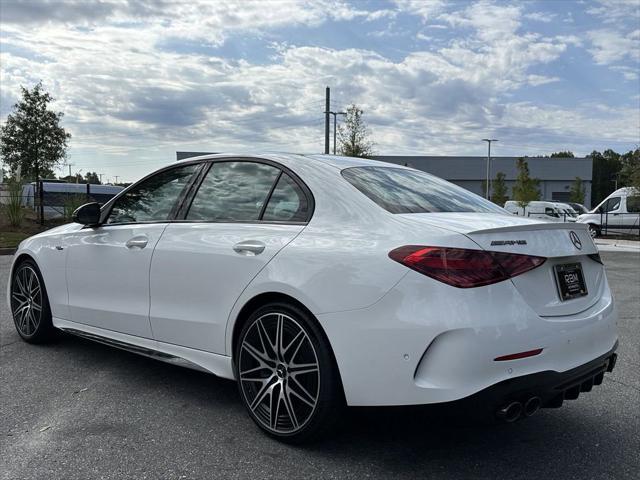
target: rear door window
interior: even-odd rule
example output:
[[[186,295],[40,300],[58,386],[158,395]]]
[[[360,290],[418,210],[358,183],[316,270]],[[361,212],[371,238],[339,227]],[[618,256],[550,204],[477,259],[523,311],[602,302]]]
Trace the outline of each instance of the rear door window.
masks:
[[[505,210],[475,194],[458,186],[424,172],[408,169],[389,167],[365,166],[367,167],[353,167],[342,170],[342,176],[358,190],[381,207],[394,214],[439,212],[486,212],[508,214]]]
[[[213,163],[194,198],[186,218],[193,221],[238,222],[249,222],[258,221],[264,204],[281,170],[271,165],[253,162],[230,161]]]

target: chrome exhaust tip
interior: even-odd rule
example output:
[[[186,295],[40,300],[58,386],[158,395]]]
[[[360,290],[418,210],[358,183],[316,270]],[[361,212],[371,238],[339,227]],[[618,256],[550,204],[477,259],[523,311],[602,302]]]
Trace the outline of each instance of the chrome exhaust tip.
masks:
[[[526,401],[524,405],[523,412],[526,417],[530,417],[538,411],[541,406],[541,401],[540,397],[535,396],[530,398]]]
[[[497,411],[497,416],[507,423],[511,423],[516,421],[521,415],[523,410],[523,405],[519,402],[513,402],[504,406]]]

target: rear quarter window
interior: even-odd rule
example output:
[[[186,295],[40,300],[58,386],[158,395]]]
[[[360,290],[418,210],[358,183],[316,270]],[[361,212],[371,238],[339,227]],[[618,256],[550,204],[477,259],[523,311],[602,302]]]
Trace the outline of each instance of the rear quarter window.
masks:
[[[417,170],[389,167],[365,166],[367,167],[353,167],[342,170],[342,176],[358,190],[381,207],[394,214],[443,212],[477,212],[509,214],[505,210],[489,201],[458,186],[434,176]]]

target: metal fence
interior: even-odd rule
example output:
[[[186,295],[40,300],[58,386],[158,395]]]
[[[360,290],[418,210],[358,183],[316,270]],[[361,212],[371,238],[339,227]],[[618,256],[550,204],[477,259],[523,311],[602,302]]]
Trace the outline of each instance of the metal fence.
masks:
[[[600,212],[600,233],[603,235],[632,235],[640,237],[640,213],[620,213]]]
[[[69,220],[76,208],[85,203],[92,202],[105,203],[118,193],[121,187],[114,187],[111,193],[104,192],[106,186],[89,184],[63,183],[40,181],[23,185],[22,192],[20,196],[21,205],[31,209],[35,212],[38,222],[42,225],[58,223],[62,220]],[[11,193],[3,188],[0,192],[0,204],[5,205],[10,201]]]

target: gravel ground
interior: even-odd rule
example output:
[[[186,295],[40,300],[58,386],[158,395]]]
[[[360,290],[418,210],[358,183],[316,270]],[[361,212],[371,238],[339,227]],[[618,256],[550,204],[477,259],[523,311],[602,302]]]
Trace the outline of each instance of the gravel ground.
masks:
[[[217,478],[443,478],[636,479],[640,466],[640,255],[636,253],[602,253],[619,309],[620,354],[616,371],[605,376],[604,384],[558,410],[544,410],[527,420],[510,425],[486,426],[436,414],[429,408],[348,409],[341,429],[330,441],[302,448],[279,444],[260,433],[243,410],[234,382],[173,366],[69,336],[50,346],[32,346],[21,341],[15,332],[4,294],[11,257],[0,257],[0,443],[0,479],[43,479],[131,478],[142,479]]]

